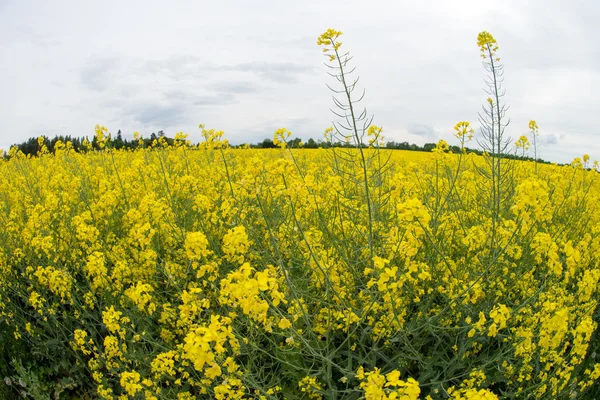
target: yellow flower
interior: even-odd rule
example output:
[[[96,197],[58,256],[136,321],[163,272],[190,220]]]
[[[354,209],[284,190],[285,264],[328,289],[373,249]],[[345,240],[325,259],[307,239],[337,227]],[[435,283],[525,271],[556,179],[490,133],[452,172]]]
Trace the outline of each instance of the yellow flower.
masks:
[[[38,267],[34,273],[40,285],[45,287],[48,289],[54,294],[60,297],[63,302],[68,302],[71,298],[71,289],[73,285],[73,279],[70,274],[66,271],[49,266],[47,267]]]
[[[487,57],[488,55],[484,53],[488,52],[489,56],[490,56],[493,57],[498,49],[497,43],[494,37],[487,31],[483,31],[478,34],[477,40],[477,44],[480,49],[483,58]]]
[[[138,382],[140,382],[140,375],[135,371],[129,372],[122,372],[120,382],[122,388],[131,396],[135,396],[135,394],[142,390],[142,385]]]
[[[43,312],[44,302],[45,304],[45,299],[41,297],[39,293],[35,291],[31,291],[31,293],[28,300],[31,305],[37,312],[41,314]]]
[[[242,264],[247,256],[251,244],[244,226],[238,226],[226,232],[228,233],[223,238],[223,244],[222,249],[225,254],[225,259],[235,263]]]
[[[330,28],[318,37],[317,41],[317,45],[321,46],[322,45],[329,46],[327,45],[332,45],[334,42],[342,33],[341,31],[337,31],[333,29]]]
[[[84,355],[88,355],[92,353],[87,349],[86,350],[87,341],[86,339],[88,335],[86,331],[84,330],[78,329],[74,331],[74,342],[72,343],[72,347],[76,350],[80,350]]]
[[[125,295],[137,306],[140,311],[145,311],[151,316],[156,309],[156,305],[152,301],[152,297],[151,293],[154,291],[153,287],[148,284],[138,282],[135,286],[130,288],[125,291]]]
[[[515,146],[524,150],[528,150],[530,145],[529,140],[526,136],[523,135],[519,137],[519,139],[515,142]]]
[[[285,317],[281,319],[278,325],[279,328],[283,330],[286,329],[290,328],[292,325],[290,321],[286,318]]]
[[[119,347],[119,341],[115,336],[109,335],[104,338],[104,354],[107,359],[117,358],[123,355],[120,348]]]
[[[273,139],[273,143],[277,146],[281,148],[285,148],[287,145],[287,139],[291,136],[291,132],[288,130],[284,128],[279,128],[274,132]]]
[[[217,377],[221,376],[222,372],[221,369],[218,364],[213,364],[213,365],[205,370],[204,375],[208,378],[212,380]]]
[[[322,399],[320,392],[322,388],[322,385],[315,376],[309,377],[311,376],[306,376],[297,383],[301,391],[307,394],[309,399]]]
[[[455,130],[454,136],[460,140],[461,140],[461,142],[465,140],[465,138],[469,141],[472,139],[474,132],[473,128],[471,127],[470,122],[466,121],[460,121],[454,126],[454,130]]]
[[[211,252],[208,248],[208,241],[205,235],[201,232],[189,232],[186,234],[185,245],[185,249],[187,257],[192,260],[199,260],[203,258],[208,256]]]
[[[158,378],[163,375],[166,375],[171,377],[175,376],[175,362],[180,356],[174,351],[167,351],[169,352],[162,353],[156,356],[156,358],[152,361],[151,365],[152,371],[156,378]]]
[[[400,373],[398,370],[394,370],[387,374],[386,373],[386,378],[387,382],[384,386],[399,386],[401,381],[400,380]]]
[[[535,120],[531,120],[528,125],[530,130],[534,132],[537,132],[538,130],[538,126]]]
[[[103,385],[98,385],[96,391],[96,392],[101,399],[114,399],[113,390],[110,388],[108,388]]]
[[[121,324],[130,322],[129,318],[123,317],[121,312],[114,309],[114,305],[102,312],[102,320],[104,324],[111,333],[119,333],[120,337],[124,337],[126,332],[124,327]]]
[[[317,38],[317,45],[323,46],[323,52],[327,53],[332,49],[336,54],[329,54],[329,60],[332,61],[336,59],[337,52],[339,49],[342,43],[337,40],[340,35],[342,35],[342,32],[333,29],[329,29]]]
[[[96,125],[95,128],[95,134],[96,142],[100,150],[105,148],[107,143],[110,138],[110,135],[108,135],[108,129],[105,127],[100,125]]]

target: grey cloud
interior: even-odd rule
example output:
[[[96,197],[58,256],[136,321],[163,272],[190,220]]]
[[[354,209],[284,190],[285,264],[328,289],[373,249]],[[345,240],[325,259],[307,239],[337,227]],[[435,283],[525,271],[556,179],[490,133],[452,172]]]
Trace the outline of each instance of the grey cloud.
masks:
[[[208,96],[196,96],[192,98],[192,104],[200,106],[207,106],[218,105],[231,104],[234,100],[234,96],[228,93],[221,94]]]
[[[221,82],[209,85],[208,86],[209,89],[212,89],[218,92],[229,93],[241,94],[248,93],[254,93],[258,91],[255,85],[251,84],[247,82],[230,82]]]
[[[179,104],[173,105],[149,104],[148,105],[139,107],[136,110],[132,110],[132,119],[145,125],[151,125],[159,128],[164,128],[184,122],[186,110],[185,106]]]
[[[20,42],[40,48],[46,49],[60,44],[60,42],[48,35],[43,35],[35,31],[35,29],[30,26],[22,25],[14,27],[14,30],[7,35],[0,36],[0,43],[11,43]],[[2,12],[2,1],[0,1],[0,17]]]
[[[202,73],[205,71],[217,70],[217,67],[206,63],[200,58],[192,55],[186,55],[178,54],[159,60],[151,60],[143,62],[139,62],[139,74],[158,75],[165,76],[175,80],[183,80]]]
[[[111,83],[115,83],[118,90],[122,95],[129,97],[137,92],[136,87],[142,83],[130,83],[149,80],[165,82],[172,86],[186,87],[195,86],[201,86],[210,91],[229,95],[255,93],[260,92],[261,82],[270,81],[278,84],[287,83],[297,83],[302,75],[307,75],[316,69],[312,66],[290,63],[251,62],[226,65],[216,65],[196,56],[178,54],[159,60],[141,62],[131,61],[126,65],[117,65],[112,59],[94,60],[84,67],[81,72],[81,81],[86,88],[96,91],[111,87]],[[231,77],[231,73],[255,75],[250,77]],[[199,99],[198,104],[205,104],[207,99]]]
[[[119,96],[127,98],[132,97],[137,93],[136,87],[132,85],[124,85],[118,90]]]
[[[208,107],[229,104],[236,100],[231,94],[205,95],[196,95],[190,92],[180,91],[172,91],[165,93],[164,100],[137,106],[129,107],[121,102],[112,103],[113,107],[122,109],[123,118],[129,118],[144,125],[165,129],[177,125],[186,123],[196,107]]]
[[[186,79],[192,76],[205,78],[207,72],[217,73],[224,72],[241,72],[252,73],[265,80],[270,80],[279,83],[285,83],[296,82],[298,75],[310,73],[315,70],[314,66],[290,63],[249,62],[229,65],[220,65],[211,63],[202,58],[190,55],[183,55],[179,54],[161,60],[149,61],[140,64],[144,73],[159,74],[164,74],[176,80]]]
[[[322,130],[321,126],[318,122],[308,116],[303,118],[291,118],[286,120],[281,124],[273,129],[274,130],[280,127],[285,127],[292,132],[292,137],[298,137],[306,139],[310,137],[317,139],[322,138]]]
[[[203,95],[197,94],[191,89],[184,90],[180,89],[163,92],[164,97],[169,101],[185,104],[201,105],[205,106],[229,104],[235,101],[234,96],[230,93],[221,93],[213,95]]]
[[[434,127],[424,124],[412,124],[407,127],[408,133],[426,138],[436,138],[440,135],[432,128]]]
[[[287,63],[274,63],[256,62],[254,63],[245,63],[229,66],[225,66],[224,69],[232,71],[247,72],[253,73],[266,80],[270,80],[279,83],[292,83],[297,81],[297,76],[301,74],[306,74],[315,70],[315,67],[297,64]]]
[[[545,144],[557,144],[558,142],[558,137],[556,134],[552,133],[550,134],[544,135],[542,139],[544,139],[541,141]]]
[[[116,64],[116,60],[112,59],[96,59],[91,61],[80,71],[80,80],[84,87],[93,91],[103,91],[110,87],[113,79],[114,71]]]

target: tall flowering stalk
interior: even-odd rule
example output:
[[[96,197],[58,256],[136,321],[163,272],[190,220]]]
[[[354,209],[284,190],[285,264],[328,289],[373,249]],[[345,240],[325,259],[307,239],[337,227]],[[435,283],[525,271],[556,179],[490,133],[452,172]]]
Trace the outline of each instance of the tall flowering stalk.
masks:
[[[525,155],[525,151],[529,150],[529,148],[530,144],[528,138],[523,135],[519,137],[519,138],[515,143],[515,145],[517,149],[521,149],[521,156],[524,157]]]
[[[532,139],[531,143],[532,142],[534,154],[534,158],[537,163],[538,155],[538,142],[537,140],[539,136],[539,128],[536,121],[535,120],[531,120],[528,125],[530,131],[530,135]]]
[[[539,129],[536,121],[531,119],[528,125],[530,131],[530,135],[532,139],[532,142],[534,154],[535,169],[537,175],[538,172],[538,168],[537,164],[538,158],[538,142],[539,132],[538,134]]]
[[[361,179],[367,208],[368,244],[371,261],[375,255],[374,246],[374,220],[380,207],[374,203],[382,204],[382,193],[373,194],[371,184],[380,187],[383,179],[381,172],[389,160],[383,160],[378,150],[383,143],[382,129],[371,124],[374,117],[369,117],[365,108],[359,112],[355,106],[364,98],[365,92],[358,96],[353,95],[360,77],[355,78],[350,82],[349,77],[354,73],[355,69],[350,67],[351,56],[349,52],[340,53],[342,42],[338,39],[343,33],[333,29],[329,29],[317,38],[317,44],[323,47],[323,51],[329,62],[325,64],[330,70],[329,74],[342,86],[339,90],[328,85],[329,89],[334,93],[333,100],[336,110],[330,110],[341,120],[333,122],[332,128],[326,132],[330,141],[351,144],[358,148],[358,164],[362,173]],[[339,158],[334,149],[334,168],[347,163],[354,164],[352,152],[344,152]],[[339,174],[356,183],[356,178],[348,170],[338,169]],[[366,153],[365,147],[374,148],[376,152]],[[368,137],[368,144],[363,140]]]
[[[486,154],[487,170],[479,169],[489,178],[491,185],[490,195],[491,225],[491,240],[490,244],[492,261],[496,256],[496,230],[500,222],[500,218],[503,211],[508,211],[502,209],[503,205],[508,204],[508,195],[510,191],[510,176],[511,169],[508,160],[503,160],[503,155],[507,153],[511,140],[505,136],[505,130],[510,121],[506,116],[508,107],[503,100],[505,93],[502,85],[504,72],[504,68],[497,53],[499,47],[496,40],[487,30],[478,34],[477,40],[484,66],[488,74],[485,80],[485,91],[489,95],[479,114],[479,121],[481,125],[481,131],[482,139],[478,141]]]

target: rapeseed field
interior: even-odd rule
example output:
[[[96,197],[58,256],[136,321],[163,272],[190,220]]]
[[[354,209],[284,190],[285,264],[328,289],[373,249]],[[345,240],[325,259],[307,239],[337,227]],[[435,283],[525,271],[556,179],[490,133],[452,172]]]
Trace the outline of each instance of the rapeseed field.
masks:
[[[69,143],[59,143],[51,154],[42,140],[38,157],[26,157],[14,148],[0,165],[0,370],[5,398],[22,394],[32,398],[171,399],[406,399],[593,398],[600,375],[598,335],[600,281],[600,179],[588,155],[564,166],[506,159],[502,100],[497,91],[484,101],[483,156],[468,153],[464,147],[478,138],[471,123],[462,120],[453,128],[460,153],[449,152],[449,144],[441,140],[432,153],[385,150],[383,131],[356,109],[338,31],[329,30],[318,39],[340,88],[340,122],[325,130],[323,138],[331,143],[354,143],[354,148],[335,147],[311,150],[287,146],[294,134],[283,128],[274,130],[275,149],[231,148],[223,132],[200,125],[203,142],[194,146],[182,132],[170,146],[164,138],[132,151],[113,149],[107,127],[96,126],[97,150],[75,151]],[[497,43],[484,31],[477,40],[492,77],[498,72]],[[528,137],[520,138],[519,149],[529,145]],[[538,126],[533,120],[530,129],[535,136]]]

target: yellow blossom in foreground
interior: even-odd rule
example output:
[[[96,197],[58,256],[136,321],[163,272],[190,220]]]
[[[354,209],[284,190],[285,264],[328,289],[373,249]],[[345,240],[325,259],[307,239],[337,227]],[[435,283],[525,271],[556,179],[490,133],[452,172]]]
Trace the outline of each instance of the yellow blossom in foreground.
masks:
[[[128,372],[122,372],[120,382],[122,388],[131,396],[133,396],[137,393],[142,390],[142,385],[138,382],[140,382],[140,375],[135,371]]]
[[[205,235],[201,232],[189,232],[186,236],[185,244],[186,254],[189,259],[195,260],[199,260],[204,257],[208,256],[211,253],[208,249],[208,241]]]

